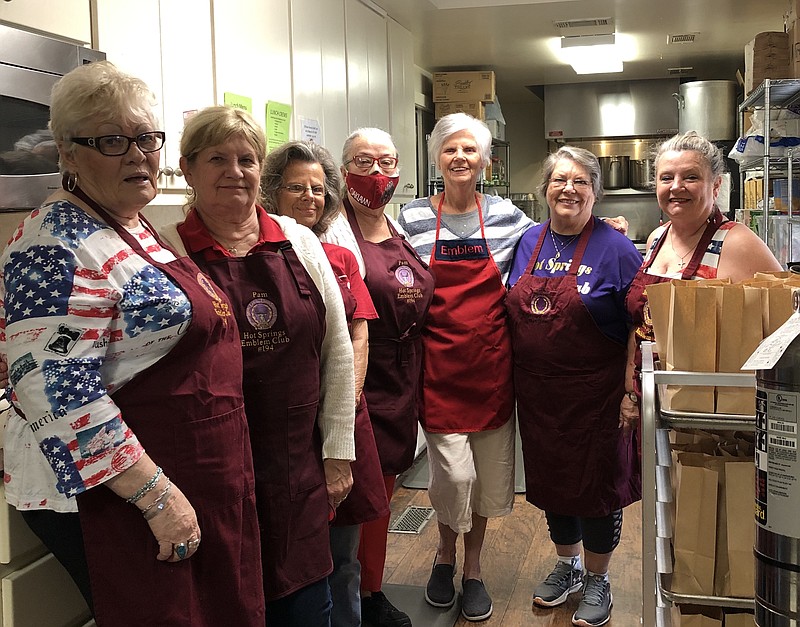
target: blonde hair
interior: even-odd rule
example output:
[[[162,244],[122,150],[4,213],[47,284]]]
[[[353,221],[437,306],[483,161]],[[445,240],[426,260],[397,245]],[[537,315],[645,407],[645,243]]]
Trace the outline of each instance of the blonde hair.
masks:
[[[71,71],[59,80],[52,88],[49,127],[57,144],[66,152],[73,153],[76,145],[71,142],[72,137],[77,136],[88,121],[97,118],[118,122],[125,122],[149,119],[155,127],[158,122],[153,110],[157,100],[152,92],[142,80],[121,71],[108,61],[100,61],[81,66]]]

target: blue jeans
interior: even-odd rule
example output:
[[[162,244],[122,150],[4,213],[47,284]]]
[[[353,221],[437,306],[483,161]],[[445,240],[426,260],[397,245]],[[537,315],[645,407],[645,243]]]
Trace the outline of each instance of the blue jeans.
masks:
[[[330,627],[330,617],[332,604],[328,579],[324,578],[301,589],[289,595],[266,604],[266,627]]]
[[[360,581],[360,564],[357,557],[360,535],[360,525],[351,525],[347,526],[330,526],[330,543],[334,569],[329,579],[333,608],[331,615],[331,627],[360,627],[361,623]]]

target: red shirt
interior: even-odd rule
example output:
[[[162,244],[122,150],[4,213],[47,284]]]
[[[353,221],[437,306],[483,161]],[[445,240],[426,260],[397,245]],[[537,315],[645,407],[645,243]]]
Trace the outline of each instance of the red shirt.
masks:
[[[358,264],[354,254],[348,249],[334,244],[324,243],[322,245],[337,278],[347,277],[349,290],[355,298],[357,303],[353,318],[366,320],[377,319],[378,315],[366,286],[360,274]]]
[[[180,226],[179,233],[188,252],[193,253],[203,251],[204,258],[209,261],[235,256],[212,237],[196,209],[192,208],[183,224]],[[265,242],[285,241],[286,237],[280,227],[261,206],[256,206],[260,230],[259,239],[255,246]]]

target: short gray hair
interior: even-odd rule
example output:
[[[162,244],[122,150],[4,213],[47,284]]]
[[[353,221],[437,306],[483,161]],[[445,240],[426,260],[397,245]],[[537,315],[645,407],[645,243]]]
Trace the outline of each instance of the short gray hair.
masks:
[[[725,165],[724,156],[721,149],[695,131],[689,131],[682,134],[677,134],[657,145],[654,151],[654,171],[658,171],[658,164],[664,153],[671,151],[693,151],[699,154],[708,166],[714,179],[720,177],[725,171]]]
[[[284,183],[283,176],[285,170],[292,162],[317,163],[322,167],[325,178],[325,202],[320,220],[311,228],[315,234],[320,235],[326,231],[340,209],[342,181],[337,164],[328,150],[321,146],[311,142],[299,141],[288,141],[268,154],[265,161],[261,179],[265,209],[271,213],[278,213],[278,195]]]
[[[99,117],[117,122],[129,122],[139,118],[149,119],[155,127],[158,122],[153,109],[156,103],[155,95],[142,80],[123,72],[108,61],[99,61],[81,66],[69,72],[54,85],[51,94],[50,117],[49,125],[53,138],[64,152],[73,153],[76,146],[70,140],[79,134],[83,125],[94,118]]]
[[[342,152],[342,163],[343,165],[350,161],[354,155],[350,154],[354,143],[358,138],[362,138],[371,143],[380,143],[392,146],[395,158],[399,156],[393,139],[389,133],[381,129],[373,127],[363,127],[352,132],[346,139],[343,145]]]
[[[595,202],[599,202],[603,196],[603,187],[602,174],[598,159],[593,153],[585,149],[573,146],[562,146],[554,153],[549,154],[543,163],[542,170],[542,178],[539,189],[542,199],[546,200],[548,187],[554,170],[558,161],[565,159],[570,160],[587,171],[590,177],[595,198]]]
[[[429,162],[438,166],[440,153],[444,144],[450,136],[460,131],[466,131],[470,132],[478,145],[483,168],[491,161],[491,147],[492,137],[491,132],[483,121],[461,112],[445,115],[436,122],[428,143]]]

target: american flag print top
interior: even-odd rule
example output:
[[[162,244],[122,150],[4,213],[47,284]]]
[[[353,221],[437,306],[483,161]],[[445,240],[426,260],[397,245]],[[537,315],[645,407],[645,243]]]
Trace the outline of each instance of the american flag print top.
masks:
[[[126,470],[142,456],[143,449],[109,395],[170,352],[191,322],[191,306],[185,294],[161,271],[129,247],[113,229],[68,201],[59,200],[32,212],[20,225],[0,258],[0,346],[8,357],[12,410],[6,434],[5,477],[7,500],[20,509],[45,508],[71,512],[75,495]],[[142,225],[130,231],[154,260],[167,263],[175,259]]]

